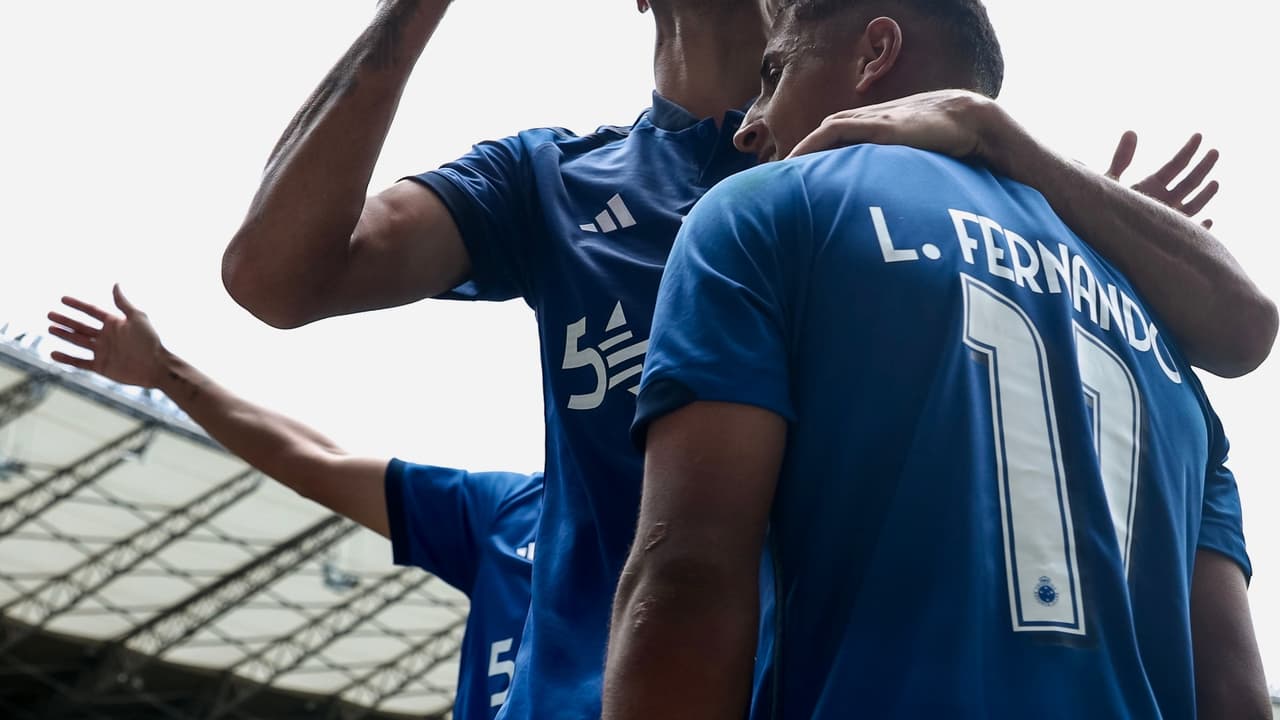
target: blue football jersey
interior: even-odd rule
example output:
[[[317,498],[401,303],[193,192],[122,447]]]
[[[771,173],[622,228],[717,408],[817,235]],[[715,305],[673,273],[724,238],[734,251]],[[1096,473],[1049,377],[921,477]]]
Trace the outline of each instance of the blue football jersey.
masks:
[[[461,720],[492,720],[506,699],[515,668],[515,660],[529,606],[532,565],[536,548],[535,538],[543,485],[541,473],[471,472],[392,460],[387,467],[385,486],[394,563],[425,569],[469,596],[470,607],[459,657],[459,675],[453,716]]]
[[[929,717],[1193,718],[1195,711],[1188,591],[1197,546],[1227,553],[1248,573],[1235,482],[1223,465],[1227,442],[1195,376],[1131,284],[1064,226],[1038,192],[972,165],[902,147],[858,146],[753,169],[721,184],[703,199],[684,224],[661,286],[635,429],[693,399],[763,406],[789,420],[788,443],[771,516],[770,540],[777,557],[779,648],[775,656],[778,718]]]
[[[754,163],[731,143],[743,113],[730,112],[721,125],[710,119],[699,121],[655,94],[654,104],[631,127],[605,127],[582,137],[560,129],[535,129],[501,140],[482,143],[458,161],[413,179],[434,190],[452,213],[472,261],[472,279],[449,295],[456,299],[499,300],[521,297],[536,311],[541,347],[546,429],[546,486],[531,610],[513,687],[503,718],[597,719],[612,597],[633,536],[639,505],[643,458],[629,438],[658,283],[681,220],[699,198],[721,179]]]

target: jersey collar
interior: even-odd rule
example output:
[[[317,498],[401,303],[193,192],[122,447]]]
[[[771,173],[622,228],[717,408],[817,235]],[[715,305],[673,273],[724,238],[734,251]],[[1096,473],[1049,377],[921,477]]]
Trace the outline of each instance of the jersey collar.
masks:
[[[664,97],[655,90],[652,93],[652,106],[649,112],[649,120],[658,129],[670,132],[679,132],[693,127],[699,123],[700,119],[678,104]],[[725,124],[731,126],[736,130],[746,112],[754,101],[754,99],[746,104],[743,108],[726,113]]]

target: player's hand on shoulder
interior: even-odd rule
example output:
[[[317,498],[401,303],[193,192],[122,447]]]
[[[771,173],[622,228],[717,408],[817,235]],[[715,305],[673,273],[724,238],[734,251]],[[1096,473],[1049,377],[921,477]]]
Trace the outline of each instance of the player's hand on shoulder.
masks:
[[[1191,171],[1175,185],[1174,180],[1185,171],[1201,146],[1202,136],[1198,133],[1191,136],[1181,149],[1163,166],[1153,174],[1133,185],[1133,189],[1190,217],[1198,215],[1219,191],[1218,181],[1205,182],[1220,157],[1216,149],[1208,150]],[[1138,136],[1134,131],[1127,131],[1122,136],[1116,148],[1109,168],[1105,174],[1112,179],[1119,181],[1132,162],[1137,148]],[[1214,224],[1210,218],[1200,222],[1207,230]]]
[[[61,352],[52,352],[52,359],[60,363],[97,373],[117,382],[152,388],[159,384],[164,348],[146,313],[134,306],[116,284],[113,289],[114,302],[122,315],[116,314],[74,297],[62,297],[63,304],[80,314],[77,318],[55,311],[49,312],[47,317],[53,324],[48,327],[51,335],[90,352],[88,359]],[[89,320],[101,324],[96,328]]]
[[[839,112],[829,116],[792,150],[791,157],[819,151],[863,143],[904,145],[961,158],[983,155],[984,132],[1002,112],[994,101],[979,94],[963,90],[941,90],[917,94],[886,102]]]

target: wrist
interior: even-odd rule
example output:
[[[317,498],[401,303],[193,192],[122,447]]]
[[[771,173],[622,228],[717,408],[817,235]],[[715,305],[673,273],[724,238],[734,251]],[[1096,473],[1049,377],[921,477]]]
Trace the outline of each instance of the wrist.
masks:
[[[971,121],[977,128],[977,142],[976,155],[989,167],[1000,174],[1011,175],[1015,157],[1019,154],[1018,145],[1026,140],[1025,134],[1012,118],[997,102],[981,96],[975,96],[969,110]]]
[[[185,362],[161,345],[155,350],[155,358],[150,375],[149,386],[159,390],[172,397],[183,379],[183,370],[186,366]]]

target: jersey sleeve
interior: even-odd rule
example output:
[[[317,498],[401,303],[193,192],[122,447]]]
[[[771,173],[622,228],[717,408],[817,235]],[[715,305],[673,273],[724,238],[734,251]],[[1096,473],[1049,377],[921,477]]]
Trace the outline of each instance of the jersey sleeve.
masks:
[[[404,178],[425,185],[440,198],[451,214],[468,252],[472,268],[471,279],[443,296],[448,299],[475,300],[505,300],[517,297],[531,297],[534,290],[533,268],[541,223],[536,220],[536,187],[533,168],[533,153],[541,136],[551,131],[529,131],[519,135],[475,145],[466,155],[435,170]]]
[[[503,504],[521,485],[526,476],[510,473],[471,473],[464,470],[408,463],[395,458],[388,465],[385,480],[386,499],[394,562],[399,565],[420,567],[469,595],[495,518]]]
[[[661,282],[632,435],[640,446],[649,423],[693,401],[721,401],[758,406],[793,420],[788,374],[788,316],[792,313],[797,267],[803,267],[809,229],[807,204],[799,174],[780,165],[758,167],[724,181],[702,198],[687,217],[675,242]]]
[[[1241,502],[1235,477],[1226,466],[1229,444],[1220,421],[1216,415],[1212,415],[1210,462],[1205,478],[1204,497],[1199,535],[1197,543],[1198,548],[1215,551],[1229,558],[1238,564],[1244,573],[1247,581],[1251,579],[1252,569],[1244,538]]]

